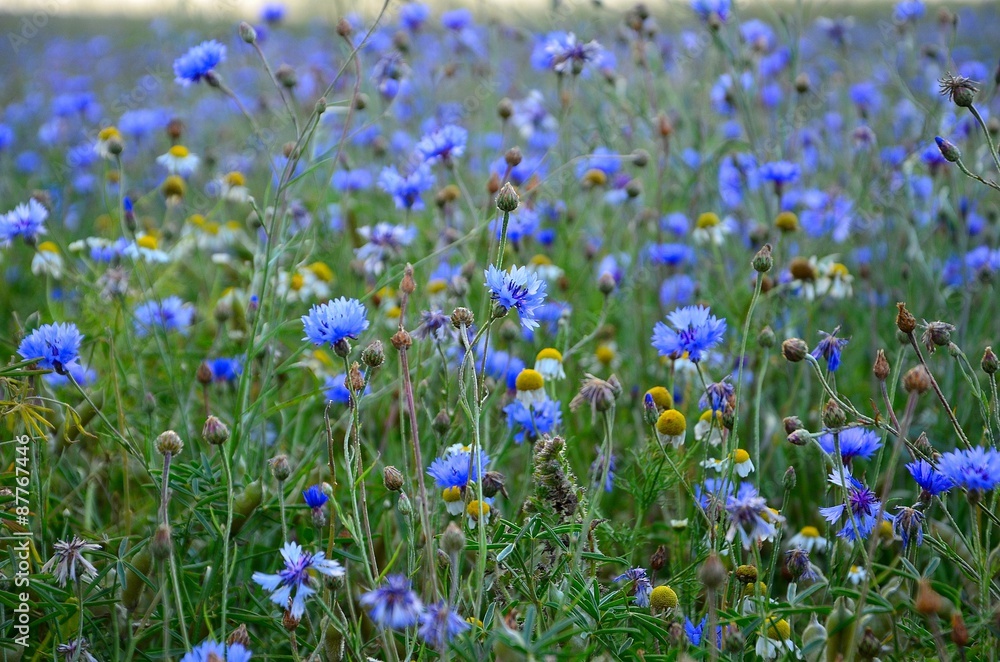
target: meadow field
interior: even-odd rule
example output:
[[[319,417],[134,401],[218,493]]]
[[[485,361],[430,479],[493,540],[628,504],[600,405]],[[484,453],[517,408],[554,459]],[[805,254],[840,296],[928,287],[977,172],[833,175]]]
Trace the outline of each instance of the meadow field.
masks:
[[[999,8],[989,3],[781,4],[696,0],[680,5],[551,3],[528,10],[390,1],[359,14],[334,4],[312,16],[276,3],[256,12],[223,0],[216,14],[66,17],[56,3],[0,17],[0,419],[0,660],[233,662],[375,660],[997,660],[1000,655],[1000,357],[1000,136]]]

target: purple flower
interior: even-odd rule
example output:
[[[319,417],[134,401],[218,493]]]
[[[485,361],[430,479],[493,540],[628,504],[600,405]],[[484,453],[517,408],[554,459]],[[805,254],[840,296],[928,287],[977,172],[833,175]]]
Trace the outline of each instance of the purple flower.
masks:
[[[149,301],[138,306],[135,310],[135,331],[137,336],[142,337],[146,335],[155,328],[161,328],[166,332],[178,330],[182,335],[187,335],[188,329],[191,325],[194,317],[194,308],[176,296],[171,296],[159,301]]]
[[[682,358],[686,353],[690,361],[696,363],[701,360],[702,355],[717,345],[724,337],[727,325],[725,319],[719,319],[710,314],[710,308],[702,306],[688,306],[673,310],[667,317],[673,329],[662,322],[656,323],[651,341],[653,347],[663,356],[675,359]]]
[[[975,447],[970,449],[955,450],[942,455],[938,463],[938,472],[956,485],[970,490],[977,489],[988,491],[996,487],[1000,480],[1000,452],[992,448]]]
[[[923,539],[923,528],[924,514],[920,511],[912,507],[902,506],[896,506],[897,511],[893,518],[893,531],[895,535],[899,535],[903,543],[904,548],[908,546],[910,542],[915,540],[917,546],[922,545]]]
[[[420,617],[420,626],[418,630],[418,636],[425,642],[436,649],[443,649],[448,642],[456,636],[469,629],[470,625],[459,616],[455,611],[451,609],[444,600],[428,607]]]
[[[533,273],[529,272],[525,267],[515,267],[508,271],[502,271],[491,265],[485,272],[486,286],[491,290],[491,299],[506,310],[516,309],[523,328],[529,330],[536,328],[538,324],[535,320],[535,312],[544,302],[546,294],[546,283]]]
[[[434,186],[434,177],[428,163],[423,163],[411,172],[404,176],[393,166],[388,166],[383,169],[379,177],[379,186],[392,196],[397,208],[404,209],[420,210],[425,207],[420,194]]]
[[[28,202],[19,204],[12,210],[0,216],[0,247],[21,236],[29,245],[34,243],[38,235],[48,233],[44,225],[49,213],[44,206],[32,197]]]
[[[955,485],[951,478],[946,477],[940,473],[926,460],[921,459],[914,462],[907,464],[906,468],[920,488],[931,496],[936,496],[952,489]]]
[[[416,153],[425,161],[429,163],[435,163],[439,161],[449,162],[452,158],[462,156],[465,150],[468,137],[468,132],[463,128],[452,124],[448,124],[422,137],[415,147]]]
[[[326,559],[323,552],[310,553],[304,552],[301,546],[293,542],[287,542],[281,550],[281,554],[284,560],[285,567],[276,574],[270,574],[255,572],[252,577],[255,582],[271,593],[271,600],[282,608],[289,610],[294,618],[301,619],[305,609],[305,600],[315,593],[320,583],[316,573],[332,577],[344,576],[345,570],[337,561]]]
[[[359,600],[360,604],[366,608],[372,620],[381,627],[385,627],[395,630],[403,630],[416,624],[419,620],[423,611],[423,605],[417,594],[412,590],[410,580],[402,574],[393,574],[387,576],[383,585],[362,595]]]
[[[181,658],[181,662],[213,662],[217,660],[225,660],[229,662],[248,662],[253,654],[240,643],[225,644],[210,640],[206,640],[195,647]]]
[[[837,327],[832,333],[828,334],[821,331],[820,333],[824,336],[810,354],[816,359],[824,358],[827,362],[827,369],[831,372],[835,372],[840,366],[842,348],[849,342],[849,339],[841,338],[836,337],[840,327]]]
[[[855,458],[869,459],[883,445],[877,434],[873,431],[857,427],[853,427],[842,430],[838,433],[842,461],[846,466]],[[832,433],[827,433],[818,438],[818,442],[825,452],[832,455],[835,451],[834,438]]]
[[[217,41],[210,40],[193,47],[186,53],[175,60],[173,67],[175,75],[175,81],[179,84],[186,87],[208,77],[215,67],[225,60],[226,52],[226,47]]]
[[[507,414],[507,423],[509,428],[517,431],[514,437],[515,441],[520,444],[526,439],[532,443],[542,435],[550,433],[561,424],[561,416],[560,403],[556,400],[547,399],[542,402],[529,407],[519,400],[514,400],[502,410]]]
[[[634,604],[639,607],[645,608],[649,606],[649,600],[652,589],[651,583],[644,568],[638,567],[632,567],[624,573],[614,578],[613,581],[618,582],[628,581],[633,583],[632,590],[632,595],[634,595]]]
[[[55,370],[60,373],[68,369],[78,358],[80,345],[83,338],[75,324],[69,323],[57,323],[43,325],[36,329],[22,340],[17,350],[19,355],[26,360],[36,360],[40,368]]]
[[[601,55],[602,49],[599,43],[595,41],[581,43],[573,32],[553,32],[538,46],[532,56],[532,60],[537,68],[546,68],[561,74],[570,73],[577,74],[581,72],[586,64],[595,60]]]
[[[725,538],[731,542],[738,531],[740,535],[744,549],[748,549],[757,542],[773,537],[777,533],[774,523],[785,520],[782,516],[776,514],[767,507],[766,500],[758,494],[757,490],[752,484],[744,482],[740,486],[736,495],[727,497],[726,507],[730,520],[730,527]]]
[[[876,516],[881,507],[881,502],[872,490],[853,477],[845,469],[842,480],[840,472],[835,469],[829,476],[829,482],[842,487],[846,490],[846,503],[819,509],[820,513],[831,524],[838,523],[843,517],[847,520],[837,536],[853,542],[859,539],[866,539],[874,529],[877,523]],[[887,514],[883,513],[884,520],[892,520]]]
[[[303,497],[307,505],[312,509],[318,509],[323,507],[330,498],[323,492],[321,485],[313,485],[303,491]]]
[[[691,0],[691,8],[699,17],[703,21],[708,21],[714,13],[723,23],[727,20],[731,6],[731,0]]]

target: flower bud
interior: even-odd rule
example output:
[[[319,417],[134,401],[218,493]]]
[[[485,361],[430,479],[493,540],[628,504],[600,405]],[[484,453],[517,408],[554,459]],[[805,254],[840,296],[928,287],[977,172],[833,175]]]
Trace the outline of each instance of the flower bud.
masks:
[[[167,430],[159,435],[155,441],[155,447],[160,454],[165,456],[166,454],[177,455],[183,450],[184,444],[179,435],[174,430]]]
[[[962,157],[960,149],[954,144],[938,136],[935,137],[935,141],[944,159],[953,163],[958,162]]]
[[[238,31],[240,37],[246,44],[254,44],[257,39],[257,35],[256,31],[249,23],[244,21],[239,24]]]
[[[345,358],[350,355],[351,350],[351,346],[350,342],[346,339],[342,339],[338,341],[333,345],[334,353],[341,358]]]
[[[453,522],[450,522],[441,538],[441,549],[450,555],[458,554],[464,550],[466,542],[466,537],[462,529]]]
[[[397,508],[400,513],[404,515],[410,515],[412,512],[412,505],[410,500],[405,492],[400,492],[399,498],[397,502]]]
[[[294,88],[297,84],[297,76],[293,67],[287,64],[281,64],[275,71],[275,78],[281,85],[287,89]]]
[[[404,480],[402,473],[394,466],[386,466],[383,470],[383,484],[386,489],[394,492],[399,491],[403,488]]]
[[[822,416],[823,423],[827,428],[834,429],[843,427],[846,423],[847,419],[846,414],[836,401],[832,398],[828,400],[823,409]]]
[[[699,580],[711,591],[716,590],[723,586],[727,579],[728,575],[717,554],[711,552],[699,569],[698,574]]]
[[[885,382],[890,373],[890,366],[885,355],[884,350],[880,349],[877,352],[877,357],[873,368],[873,372],[879,382]]]
[[[1000,369],[1000,360],[990,346],[985,349],[981,364],[982,370],[989,375],[993,375],[997,373],[998,369]]]
[[[793,466],[789,466],[784,473],[782,480],[782,484],[784,489],[789,491],[794,489],[797,483],[797,477],[796,472]]]
[[[503,120],[507,120],[512,116],[514,108],[512,100],[506,97],[504,97],[498,102],[497,111],[498,116]]]
[[[803,71],[797,75],[794,81],[796,91],[800,94],[805,94],[810,90],[811,82],[809,75]]]
[[[759,331],[757,338],[757,342],[759,346],[766,349],[773,347],[776,338],[774,332],[768,324]]]
[[[497,194],[496,201],[496,205],[499,210],[508,213],[515,211],[519,205],[519,196],[510,182],[505,183]]]
[[[932,386],[930,375],[922,364],[916,366],[903,375],[903,386],[907,393],[914,393],[920,395],[930,390]]]
[[[805,429],[798,429],[789,434],[787,437],[788,442],[797,446],[806,446],[811,438],[811,434]]]
[[[802,361],[808,353],[808,345],[804,340],[797,338],[791,338],[785,340],[782,345],[782,354],[787,361],[794,363]]]
[[[407,349],[412,346],[412,338],[406,330],[401,330],[398,331],[391,337],[390,342],[397,351],[402,351]]]
[[[474,322],[474,314],[467,308],[460,307],[455,308],[451,316],[451,322],[454,328],[459,329],[463,326],[467,328],[471,327]]]
[[[202,434],[203,439],[209,443],[215,445],[222,445],[230,438],[230,430],[222,421],[213,415],[210,415],[206,420],[203,427]]]
[[[651,157],[648,151],[640,148],[633,151],[631,157],[632,164],[639,168],[643,168],[648,164]]]
[[[154,535],[151,545],[151,551],[154,558],[160,561],[163,561],[169,558],[172,552],[172,539],[170,526],[164,523],[159,525]]]
[[[446,410],[440,410],[433,420],[431,426],[434,431],[443,436],[450,429],[451,423],[451,418]]]
[[[752,261],[752,265],[755,271],[759,273],[765,273],[770,271],[773,267],[772,248],[770,244],[765,244],[756,254]]]
[[[881,652],[881,643],[870,627],[866,627],[862,636],[858,644],[858,654],[861,659],[866,660],[872,660],[879,656]]]
[[[752,565],[741,565],[736,568],[735,575],[736,579],[745,585],[754,584],[758,581],[758,571],[756,567]]]
[[[505,485],[505,476],[499,472],[495,471],[488,471],[483,474],[482,485],[482,492],[485,497],[492,498],[498,493],[502,494],[505,498],[508,496]]]
[[[614,278],[611,273],[605,272],[598,278],[598,290],[605,296],[607,296],[614,292],[616,285]]]
[[[400,291],[405,294],[409,295],[416,291],[416,284],[413,275],[414,272],[411,264],[407,263],[404,269],[403,277],[400,283]]]
[[[522,162],[523,158],[522,152],[518,146],[509,148],[505,154],[505,163],[512,168],[517,166]]]
[[[282,482],[288,479],[291,474],[291,467],[287,456],[283,454],[276,456],[270,460],[270,467],[272,475],[277,481]]]
[[[898,302],[897,304],[898,312],[896,320],[897,328],[902,332],[908,335],[912,333],[916,327],[917,323],[915,318],[906,308],[905,302]]]
[[[336,33],[341,37],[346,39],[350,37],[353,33],[353,29],[351,25],[347,20],[348,19],[341,17],[336,26]]]
[[[375,340],[368,345],[361,353],[362,362],[369,368],[374,369],[380,367],[384,362],[385,358],[383,346],[381,340]]]
[[[796,416],[791,416],[783,418],[783,424],[786,434],[790,434],[799,429],[804,427],[800,419]]]

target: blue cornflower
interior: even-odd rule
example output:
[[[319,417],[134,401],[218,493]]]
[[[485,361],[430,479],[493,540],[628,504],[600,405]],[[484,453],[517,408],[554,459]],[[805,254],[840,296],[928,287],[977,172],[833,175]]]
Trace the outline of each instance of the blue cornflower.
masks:
[[[729,496],[725,506],[730,518],[730,526],[726,536],[727,541],[731,542],[738,531],[740,535],[744,549],[750,549],[753,544],[773,537],[776,533],[775,522],[781,522],[785,519],[769,509],[765,499],[759,495],[756,489],[752,484],[744,482],[740,486],[735,496]]]
[[[539,214],[533,209],[522,206],[509,216],[507,226],[507,239],[516,245],[521,241],[532,236],[537,232],[539,225]],[[491,222],[491,228],[497,239],[501,238],[504,229],[502,220],[498,218]]]
[[[761,179],[772,182],[777,187],[794,183],[799,179],[800,173],[800,167],[796,164],[786,161],[776,161],[762,164],[758,169],[757,173]]]
[[[372,185],[373,177],[371,173],[366,168],[348,170],[340,169],[334,172],[331,178],[331,186],[337,190],[347,192],[354,192],[366,189]]]
[[[299,544],[288,541],[280,551],[286,566],[276,574],[270,574],[255,572],[252,577],[255,582],[271,593],[271,601],[289,611],[295,619],[301,619],[305,609],[305,600],[315,592],[320,583],[316,573],[332,577],[344,576],[344,568],[335,560],[326,559],[324,552],[306,553]]]
[[[724,504],[733,493],[733,484],[724,478],[706,478],[703,484],[694,486],[694,496],[704,510],[708,510],[711,506]]]
[[[141,337],[145,336],[156,328],[161,328],[166,332],[177,331],[186,336],[193,321],[195,311],[192,306],[184,302],[178,296],[171,296],[159,301],[149,301],[136,307],[134,325],[136,334]]]
[[[43,325],[33,331],[23,339],[18,348],[18,353],[24,360],[36,360],[40,368],[54,370],[61,374],[70,367],[78,358],[80,345],[83,337],[74,323],[57,323]]]
[[[328,502],[329,498],[320,485],[313,485],[303,491],[303,497],[307,505],[312,509],[320,509]]]
[[[400,24],[408,30],[413,31],[420,29],[427,20],[430,14],[430,8],[425,4],[417,2],[410,2],[402,5],[399,10],[400,14]]]
[[[60,388],[70,384],[70,376],[80,386],[90,385],[96,381],[97,377],[96,371],[83,365],[78,362],[74,362],[64,366],[66,375],[53,372],[44,375],[43,380],[52,388]]]
[[[283,4],[275,2],[270,2],[265,4],[261,11],[261,20],[270,24],[275,24],[280,22],[285,18],[286,12],[286,8]]]
[[[923,526],[924,516],[923,512],[912,507],[902,506],[896,506],[897,513],[892,517],[894,534],[900,536],[904,548],[908,546],[911,540],[915,540],[917,546],[921,546],[923,541]]]
[[[694,647],[700,647],[704,629],[707,621],[707,617],[703,617],[699,624],[695,625],[690,619],[685,618],[684,627],[685,633],[690,644]]]
[[[387,576],[382,586],[362,595],[359,600],[360,604],[366,608],[372,620],[381,627],[385,627],[395,630],[402,630],[417,624],[423,611],[423,605],[420,599],[411,587],[411,581],[405,576],[401,574],[393,574]]]
[[[942,455],[938,462],[938,472],[956,485],[970,490],[977,489],[988,491],[996,487],[1000,480],[1000,452],[992,448],[975,447],[970,449],[955,450]]]
[[[839,470],[834,470],[829,476],[829,482],[844,488],[847,493],[846,503],[818,509],[822,516],[831,524],[837,523],[845,515],[847,520],[837,536],[853,542],[859,539],[866,539],[874,529],[877,523],[876,515],[880,509],[881,503],[874,491],[864,485],[845,470],[842,480]],[[883,513],[883,518],[887,520],[891,519],[887,514]]]
[[[434,163],[439,161],[449,162],[452,158],[460,157],[464,153],[469,133],[463,128],[452,124],[448,124],[422,137],[415,147],[415,151],[425,162]]]
[[[925,10],[924,3],[920,0],[902,0],[895,5],[893,17],[896,21],[901,22],[915,21],[923,17]]]
[[[824,332],[820,332],[824,337],[810,353],[816,359],[824,358],[827,363],[827,369],[831,372],[835,372],[839,367],[841,359],[842,348],[849,342],[849,339],[836,337],[839,330],[838,326],[832,333],[828,334]]]
[[[733,404],[735,391],[734,385],[728,382],[726,377],[720,382],[709,384],[699,401],[699,407],[704,410],[709,408],[713,412],[724,412]]]
[[[713,14],[717,16],[720,21],[724,22],[727,20],[731,6],[731,0],[691,0],[691,8],[699,17],[703,21],[707,22]]]
[[[342,297],[335,300],[312,306],[308,315],[302,316],[305,334],[304,340],[308,340],[319,346],[326,344],[333,346],[338,351],[344,347],[337,348],[349,339],[355,339],[370,326],[366,316],[366,308],[359,300]]]
[[[809,552],[799,547],[795,547],[785,552],[785,563],[787,569],[795,581],[815,580],[818,576],[814,570],[809,557]]]
[[[656,324],[651,341],[653,346],[661,355],[675,359],[688,355],[689,360],[695,363],[699,362],[703,354],[721,342],[725,333],[727,324],[725,319],[719,319],[710,314],[710,308],[702,306],[688,306],[673,310],[667,317],[673,328],[669,327],[661,321]]]
[[[955,486],[952,479],[939,473],[930,463],[925,460],[921,459],[914,462],[907,464],[906,468],[920,488],[931,496],[935,496],[947,492]]]
[[[507,310],[513,309],[517,311],[522,327],[528,330],[535,329],[539,325],[535,320],[535,310],[542,305],[545,299],[546,282],[523,267],[516,267],[508,271],[501,271],[494,265],[490,265],[489,269],[485,271],[486,285],[491,291],[491,299]]]
[[[694,249],[687,245],[679,243],[664,243],[649,246],[646,250],[647,255],[651,262],[660,265],[677,266],[687,262],[693,262],[695,258],[695,254]]]
[[[253,654],[240,643],[225,644],[209,639],[196,646],[182,657],[180,662],[213,662],[217,660],[227,660],[227,662],[248,662]]]
[[[365,272],[377,276],[381,274],[385,267],[386,260],[400,252],[402,248],[409,245],[417,235],[417,231],[414,226],[394,225],[382,221],[371,226],[366,226],[358,229],[358,234],[368,241],[355,250],[356,257],[363,262]]]
[[[649,598],[652,591],[651,583],[644,568],[638,567],[633,567],[613,579],[616,583],[626,581],[633,582],[631,592],[634,597],[634,604],[639,607],[644,608],[649,607]]]
[[[186,87],[206,78],[212,73],[214,68],[224,60],[226,55],[226,47],[217,41],[211,39],[193,47],[186,53],[174,61],[173,67],[175,75],[175,81],[179,84]]]
[[[460,8],[452,10],[446,11],[441,15],[441,23],[444,28],[457,31],[462,30],[468,27],[472,24],[473,18],[472,12],[466,8]]]
[[[559,74],[567,73],[578,74],[582,71],[586,64],[595,60],[602,54],[602,48],[598,42],[592,41],[585,43],[580,42],[573,32],[551,32],[536,49],[532,56],[532,61],[537,68],[547,68]]]
[[[660,287],[659,294],[659,299],[661,304],[664,308],[668,308],[686,304],[693,299],[698,286],[695,280],[690,276],[686,274],[676,274],[665,278]]]
[[[561,416],[560,403],[556,400],[547,399],[530,407],[519,400],[514,400],[502,410],[507,414],[507,423],[509,428],[517,431],[514,438],[517,443],[523,443],[526,439],[532,443],[542,435],[552,433],[561,423]]]
[[[393,197],[397,209],[421,210],[425,207],[420,194],[434,186],[434,177],[429,164],[425,162],[420,165],[404,176],[393,166],[386,166],[381,172],[379,178],[379,186]]]
[[[219,357],[209,361],[208,364],[211,370],[213,381],[221,383],[232,383],[242,374],[243,366],[243,357]]]
[[[610,177],[620,170],[622,161],[621,157],[611,150],[602,146],[594,149],[592,153],[579,159],[575,169],[577,178],[582,179],[588,171],[595,170],[599,171]]]
[[[838,434],[842,461],[845,465],[849,465],[852,460],[857,457],[867,460],[882,446],[881,438],[873,431],[857,427],[842,429]],[[826,433],[819,437],[818,442],[825,452],[832,455],[835,451],[833,433]]]
[[[464,489],[471,482],[477,481],[480,472],[471,461],[471,448],[457,445],[448,448],[443,455],[432,462],[427,472],[435,481],[438,487],[443,489],[456,488]],[[481,454],[480,469],[485,471],[490,461],[489,455]]]
[[[431,310],[426,310],[421,312],[421,321],[420,325],[413,333],[413,337],[420,339],[425,339],[429,338],[438,343],[448,341],[455,333],[450,321],[450,315],[445,314],[441,309],[437,308]]]
[[[26,243],[33,245],[38,235],[48,233],[44,225],[49,213],[44,206],[32,197],[28,202],[19,204],[12,210],[0,216],[0,246],[4,245],[18,237],[22,237]]]
[[[463,620],[444,600],[430,606],[420,615],[420,626],[418,630],[419,637],[426,643],[434,648],[441,649],[453,638],[470,628],[470,624]]]
[[[347,377],[346,373],[341,373],[332,377],[327,377],[324,383],[324,395],[326,400],[340,404],[349,404],[351,399],[351,394],[346,384]],[[370,382],[367,386],[363,395],[368,395],[372,391]]]

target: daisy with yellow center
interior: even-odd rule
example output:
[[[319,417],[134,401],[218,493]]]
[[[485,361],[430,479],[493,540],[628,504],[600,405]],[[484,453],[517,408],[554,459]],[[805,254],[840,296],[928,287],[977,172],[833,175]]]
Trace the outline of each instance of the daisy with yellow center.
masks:
[[[748,452],[743,449],[738,448],[733,452],[732,457],[734,464],[734,469],[741,478],[747,477],[755,468],[750,457]]]
[[[187,148],[181,145],[174,145],[167,152],[156,159],[159,164],[165,167],[170,174],[185,177],[189,176],[195,172],[200,162],[199,157],[189,152]]]
[[[798,232],[800,226],[798,218],[794,212],[788,211],[784,211],[779,213],[775,220],[775,227],[780,231],[784,233]]]
[[[542,350],[537,354],[534,368],[545,380],[560,380],[566,377],[563,366],[563,358],[561,353],[557,350],[550,347]]]
[[[488,501],[471,500],[466,508],[468,516],[468,524],[471,529],[475,529],[480,522],[485,527],[489,524],[491,513],[491,505]]]
[[[829,541],[823,537],[817,527],[809,525],[805,526],[788,541],[791,548],[799,548],[809,553],[823,551],[828,547]]]
[[[606,185],[608,180],[607,174],[603,171],[599,169],[594,168],[586,171],[583,176],[583,183],[585,188],[589,188]]]
[[[852,565],[848,573],[847,578],[853,585],[858,586],[867,576],[865,569],[859,566]]]
[[[722,415],[720,411],[716,411],[706,410],[700,415],[699,419],[694,428],[694,434],[696,441],[705,441],[713,446],[718,446],[723,440],[722,431],[723,427],[722,420]]]
[[[678,604],[678,598],[675,591],[670,587],[666,585],[661,585],[652,589],[649,600],[652,610],[657,611],[665,611],[675,608]]]
[[[546,395],[544,391],[544,378],[539,371],[532,369],[524,369],[518,375],[515,380],[516,398],[526,406],[530,407],[536,404],[540,404],[546,400]]]
[[[121,135],[117,128],[113,126],[108,126],[100,131],[98,135],[98,139],[95,145],[95,151],[101,158],[108,159],[113,159],[120,154],[123,148],[123,140]]]
[[[826,258],[817,264],[820,275],[816,283],[816,293],[820,296],[828,296],[834,299],[842,299],[849,298],[854,294],[852,285],[853,277],[845,265],[835,261],[831,258]]]
[[[650,399],[658,411],[662,411],[673,408],[673,398],[669,391],[664,386],[655,386],[646,391],[645,396]]]
[[[602,343],[598,345],[595,351],[594,358],[599,365],[605,368],[610,368],[617,367],[618,360],[616,343]]]
[[[170,175],[166,177],[161,185],[161,191],[168,202],[175,203],[185,196],[186,189],[186,185],[183,179],[177,175]]]
[[[141,234],[136,238],[135,242],[124,249],[123,253],[133,259],[140,258],[148,262],[163,263],[170,261],[170,256],[164,251],[160,249],[158,239],[155,235],[149,234]]]
[[[731,232],[730,228],[724,223],[720,219],[717,214],[710,212],[700,214],[696,221],[696,226],[692,234],[694,241],[699,244],[722,245],[725,241],[726,236]]]
[[[537,254],[530,259],[527,266],[527,270],[548,281],[554,281],[560,278],[564,273],[562,269],[555,265],[549,257],[545,255]]]
[[[801,657],[798,650],[791,638],[791,628],[786,620],[773,618],[768,619],[766,633],[758,638],[755,647],[756,654],[765,659],[773,659],[791,653],[795,657]]]
[[[246,180],[244,175],[238,171],[231,171],[222,177],[220,184],[221,196],[225,199],[232,202],[242,203],[248,201],[249,197],[249,191],[246,185]]]
[[[684,444],[684,440],[686,432],[686,419],[678,410],[670,409],[661,413],[655,425],[658,438],[661,443],[669,443],[676,447]]]
[[[37,245],[37,250],[32,260],[31,269],[33,274],[38,275],[46,274],[55,279],[60,279],[63,273],[64,262],[57,245],[51,241],[45,241]]]
[[[451,516],[460,515],[466,508],[461,489],[456,486],[443,489],[442,494],[442,498],[445,503],[446,509]]]

